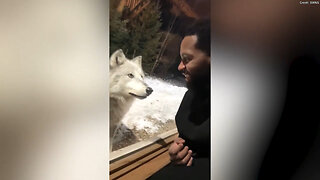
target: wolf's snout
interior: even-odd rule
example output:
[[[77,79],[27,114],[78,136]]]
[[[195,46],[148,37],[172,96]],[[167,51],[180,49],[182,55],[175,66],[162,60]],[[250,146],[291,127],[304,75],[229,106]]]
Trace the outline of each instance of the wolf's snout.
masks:
[[[147,95],[150,95],[153,91],[154,90],[150,87],[147,87],[146,91]]]

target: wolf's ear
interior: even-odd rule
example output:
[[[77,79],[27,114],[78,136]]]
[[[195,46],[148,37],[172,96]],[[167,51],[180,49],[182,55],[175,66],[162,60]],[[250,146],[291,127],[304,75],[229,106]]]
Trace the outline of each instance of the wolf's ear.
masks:
[[[132,60],[132,61],[140,66],[142,65],[142,56],[138,56],[133,59]]]
[[[110,58],[110,64],[109,62],[110,68],[113,68],[122,64],[125,62],[126,58],[122,50],[123,49],[119,49],[113,53]]]

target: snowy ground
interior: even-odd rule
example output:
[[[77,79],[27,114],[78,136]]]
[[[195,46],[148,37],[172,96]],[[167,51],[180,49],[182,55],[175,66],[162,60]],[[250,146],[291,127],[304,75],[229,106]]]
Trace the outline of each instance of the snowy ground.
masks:
[[[172,129],[176,127],[174,121],[175,115],[179,107],[181,101],[187,89],[184,87],[179,87],[169,83],[162,80],[149,77],[146,77],[145,82],[153,89],[153,93],[147,98],[142,100],[136,99],[132,105],[129,111],[122,120],[122,124],[117,132],[117,134],[114,141],[113,150],[116,150],[121,148],[135,143],[141,141],[145,140]]]

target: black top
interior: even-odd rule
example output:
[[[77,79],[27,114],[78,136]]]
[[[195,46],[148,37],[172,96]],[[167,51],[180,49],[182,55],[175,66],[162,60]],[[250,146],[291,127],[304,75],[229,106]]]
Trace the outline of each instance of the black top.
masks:
[[[180,137],[186,141],[184,145],[189,147],[194,153],[194,158],[201,157],[210,157],[210,90],[199,90],[189,89],[185,94],[176,116],[176,125],[179,133],[179,137]]]
[[[185,144],[184,145],[189,147],[193,152],[193,158],[192,166],[188,167],[184,165],[176,165],[172,162],[151,176],[148,180],[161,180],[165,179],[172,180],[176,179],[191,180],[197,179],[206,180],[210,180],[210,84],[207,84],[207,88],[198,89],[191,88],[186,92],[176,115],[176,123],[179,134],[179,136],[185,140]],[[203,86],[197,86],[200,87],[205,87]]]

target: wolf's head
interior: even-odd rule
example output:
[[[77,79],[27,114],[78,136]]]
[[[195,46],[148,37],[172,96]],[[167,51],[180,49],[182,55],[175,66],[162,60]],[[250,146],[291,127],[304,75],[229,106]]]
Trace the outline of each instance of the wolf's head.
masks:
[[[110,58],[110,96],[117,97],[117,96],[128,97],[132,96],[141,99],[145,98],[153,92],[152,88],[148,87],[144,80],[144,73],[142,69],[141,60],[142,62],[142,57],[138,56],[130,60],[126,58],[122,50],[119,49],[112,54]]]

